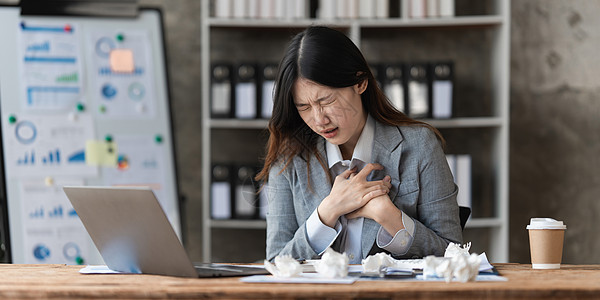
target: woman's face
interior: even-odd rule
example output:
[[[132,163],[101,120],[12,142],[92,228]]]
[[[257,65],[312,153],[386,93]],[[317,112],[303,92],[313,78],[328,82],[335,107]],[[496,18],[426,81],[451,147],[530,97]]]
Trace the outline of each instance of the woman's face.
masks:
[[[361,100],[361,95],[365,90],[367,86],[367,80],[352,86],[343,88],[331,88],[303,78],[299,78],[295,83],[293,89],[293,93],[295,105],[301,117],[308,126],[316,133],[320,135],[333,144],[344,147],[347,150],[353,150],[363,129],[367,116],[363,108]]]

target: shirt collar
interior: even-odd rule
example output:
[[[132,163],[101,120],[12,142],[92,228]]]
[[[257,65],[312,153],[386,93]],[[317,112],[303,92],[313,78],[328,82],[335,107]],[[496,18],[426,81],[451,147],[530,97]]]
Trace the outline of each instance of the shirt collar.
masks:
[[[365,125],[358,140],[353,153],[351,161],[358,160],[362,161],[364,163],[370,163],[371,161],[373,143],[374,139],[375,129],[375,122],[373,118],[369,115],[368,116]],[[336,163],[343,161],[342,155],[338,145],[331,144],[330,142],[326,141],[326,150],[329,168],[331,169]],[[352,162],[350,166],[354,165]]]

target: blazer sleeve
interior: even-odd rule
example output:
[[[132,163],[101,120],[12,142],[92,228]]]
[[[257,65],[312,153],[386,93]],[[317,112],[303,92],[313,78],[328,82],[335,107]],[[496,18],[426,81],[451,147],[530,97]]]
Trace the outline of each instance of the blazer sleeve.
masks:
[[[267,260],[272,261],[277,255],[290,255],[294,258],[299,259],[312,259],[318,257],[318,255],[309,244],[306,231],[305,220],[299,224],[295,210],[294,201],[295,196],[292,189],[295,178],[294,174],[291,170],[292,166],[281,172],[283,164],[279,164],[272,167],[269,173],[269,178],[267,187],[268,203],[268,207],[266,219],[267,223],[267,231],[266,254]]]
[[[458,191],[449,168],[446,158],[439,141],[431,130],[423,128],[420,132],[421,137],[416,142],[420,143],[421,151],[415,151],[420,157],[417,164],[419,188],[419,192],[415,217],[413,217],[415,227],[413,243],[404,257],[423,257],[429,255],[443,256],[449,242],[462,243],[462,229],[460,225],[458,204],[456,198]]]

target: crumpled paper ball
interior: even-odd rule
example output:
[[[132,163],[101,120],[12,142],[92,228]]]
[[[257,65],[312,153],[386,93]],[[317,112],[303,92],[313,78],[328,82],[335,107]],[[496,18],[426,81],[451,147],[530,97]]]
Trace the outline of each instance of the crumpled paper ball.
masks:
[[[445,251],[444,257],[454,257],[462,255],[469,255],[469,251],[471,246],[471,241],[466,244],[462,246],[459,244],[457,244],[450,242]]]
[[[450,265],[451,263],[450,258],[439,257],[431,256],[427,256],[424,260],[423,276],[425,279],[438,277],[445,278],[446,282],[450,282],[452,279],[452,269]]]
[[[481,263],[481,259],[477,254],[463,255],[465,254],[452,257],[440,257],[430,256],[426,257],[423,272],[424,279],[435,277],[439,277],[444,278],[446,282],[450,282],[454,280],[460,282],[475,281],[476,278],[479,272],[479,267]]]
[[[389,267],[394,265],[395,261],[390,255],[386,253],[381,252],[374,255],[371,255],[366,258],[362,260],[363,272],[366,273],[379,273],[382,268]]]
[[[289,255],[281,255],[274,258],[275,265],[266,260],[264,262],[265,269],[273,275],[273,276],[281,278],[286,278],[297,277],[301,274],[302,270],[300,263]]]
[[[479,272],[479,268],[481,263],[481,259],[478,255],[474,253],[468,256],[464,255],[458,256],[451,259],[454,267],[453,276],[456,280],[460,282],[475,281],[477,276]]]
[[[320,277],[327,278],[340,278],[347,277],[348,272],[349,258],[345,253],[341,254],[337,252],[330,248],[325,250],[325,251],[320,260],[315,262],[315,269]]]

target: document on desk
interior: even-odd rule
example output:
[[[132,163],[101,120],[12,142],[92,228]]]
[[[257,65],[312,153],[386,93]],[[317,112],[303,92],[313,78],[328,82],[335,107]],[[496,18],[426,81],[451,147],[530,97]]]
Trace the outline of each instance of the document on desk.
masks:
[[[301,284],[305,283],[314,284],[351,284],[355,282],[357,278],[348,277],[340,278],[325,278],[319,277],[319,274],[315,273],[302,273],[300,277],[283,278],[279,277],[275,277],[271,275],[257,275],[241,278],[240,281],[248,283],[297,283]]]
[[[415,269],[423,269],[425,264],[423,259],[401,259],[399,260],[395,260],[394,266],[390,269],[408,270]],[[485,271],[490,270],[494,267],[489,263],[486,253],[484,252],[479,255],[481,262],[479,269],[479,271]]]
[[[478,282],[504,282],[509,280],[505,277],[504,277],[497,275],[481,275],[481,274],[476,277],[475,281]],[[445,278],[439,277],[429,277],[425,279],[423,275],[417,275],[415,280],[422,281],[445,281]]]
[[[81,269],[80,269],[79,273],[84,274],[132,274],[130,273],[115,271],[109,268],[105,265],[87,265],[87,266]]]

